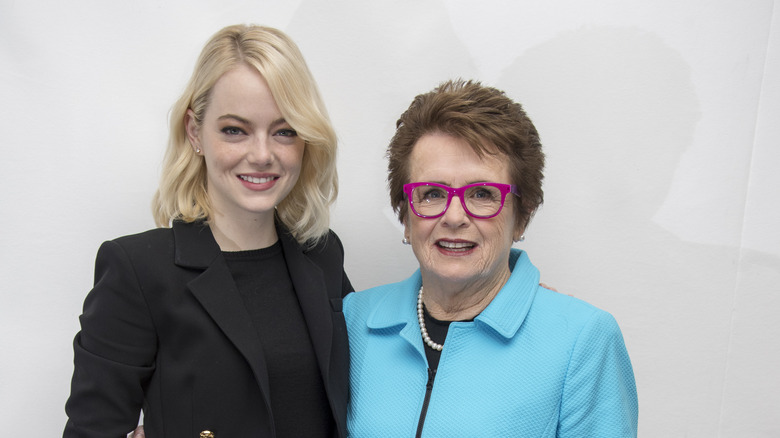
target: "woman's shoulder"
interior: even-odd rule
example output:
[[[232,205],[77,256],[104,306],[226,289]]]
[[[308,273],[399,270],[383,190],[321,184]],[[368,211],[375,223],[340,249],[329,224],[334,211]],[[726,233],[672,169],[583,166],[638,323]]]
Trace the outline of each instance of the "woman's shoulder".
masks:
[[[596,325],[609,329],[615,329],[619,330],[615,319],[611,313],[579,298],[547,289],[540,285],[532,309],[540,316],[544,316],[558,319],[562,318],[566,321],[569,328],[578,331],[585,326]]]
[[[155,228],[132,234],[125,235],[112,239],[112,241],[122,245],[129,245],[141,242],[155,241],[173,237],[173,228]]]
[[[340,276],[343,270],[344,256],[344,250],[341,242],[336,233],[330,230],[325,234],[314,241],[310,241],[303,244],[299,243],[285,228],[279,228],[280,238],[286,251],[293,251],[301,254],[325,271],[333,270],[338,271]]]
[[[576,331],[578,327],[600,321],[604,321],[609,325],[615,318],[608,312],[586,301],[582,297],[569,295],[565,292],[560,292],[552,290],[544,285],[534,283],[535,291],[532,304],[530,310],[537,319],[559,321],[563,318],[566,322],[567,327]],[[527,276],[539,275],[539,272],[531,262],[525,251],[513,249],[509,260],[514,266],[516,271],[522,275]]]
[[[101,248],[114,247],[119,248],[132,258],[139,257],[155,257],[174,252],[177,245],[190,253],[198,253],[209,252],[218,247],[207,224],[201,221],[187,222],[176,220],[168,227],[160,227],[133,234],[126,235],[104,242]]]
[[[373,308],[379,303],[384,301],[389,298],[405,302],[405,292],[411,293],[415,279],[415,274],[413,276],[403,281],[376,286],[363,290],[350,293],[345,299],[345,307],[349,307],[356,310],[361,309],[368,310]],[[392,304],[401,304],[399,303],[389,303]]]
[[[343,253],[343,245],[339,237],[334,231],[329,229],[327,233],[326,233],[316,240],[306,249],[306,252],[310,254],[326,253],[336,251]]]
[[[104,242],[102,246],[116,246],[121,247],[124,251],[129,253],[154,251],[160,249],[160,246],[172,246],[174,239],[174,233],[172,228],[155,228],[133,234],[124,235]]]
[[[115,238],[110,241],[123,246],[129,247],[138,246],[143,246],[151,244],[166,243],[172,244],[174,240],[197,240],[201,238],[209,240],[213,240],[210,229],[204,221],[186,222],[179,220],[174,220],[170,227],[159,227],[136,233],[130,234]]]
[[[122,236],[109,240],[103,242],[100,246],[97,253],[97,260],[105,262],[112,260],[126,260],[133,264],[153,261],[157,260],[165,254],[173,251],[174,243],[173,231],[169,228],[157,228],[141,232]]]

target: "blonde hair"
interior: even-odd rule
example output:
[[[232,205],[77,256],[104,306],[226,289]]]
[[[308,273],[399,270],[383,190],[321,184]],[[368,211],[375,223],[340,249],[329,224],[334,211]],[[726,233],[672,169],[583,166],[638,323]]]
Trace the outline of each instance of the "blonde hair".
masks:
[[[186,134],[185,119],[188,109],[192,109],[196,123],[201,124],[210,100],[210,93],[214,85],[223,74],[242,64],[255,68],[265,79],[284,118],[305,142],[305,147],[299,179],[289,194],[277,207],[277,216],[299,242],[312,244],[327,233],[329,226],[329,207],[335,200],[338,190],[336,163],[337,139],[315,82],[298,47],[287,35],[277,29],[253,25],[233,25],[220,30],[207,43],[200,55],[192,76],[183,94],[173,107],[170,116],[170,134],[159,186],[153,200],[153,214],[157,226],[166,227],[175,219],[190,222],[209,219],[214,213],[208,197],[205,160],[195,154]]]

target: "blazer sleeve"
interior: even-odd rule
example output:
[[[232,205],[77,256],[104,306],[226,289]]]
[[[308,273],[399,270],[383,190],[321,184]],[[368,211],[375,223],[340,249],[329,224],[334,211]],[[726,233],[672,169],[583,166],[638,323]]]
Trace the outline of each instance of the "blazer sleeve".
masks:
[[[585,324],[576,341],[565,380],[561,406],[561,413],[557,436],[563,438],[586,437],[637,437],[638,405],[634,374],[621,332],[614,318],[608,312],[596,311],[592,318]]]
[[[63,436],[84,438],[111,437],[123,438],[136,427],[144,399],[144,390],[153,372],[157,345],[156,333],[133,264],[121,246],[115,242],[105,242],[99,249],[96,262],[94,287],[85,299],[83,313],[80,317],[81,329],[74,339],[74,370],[71,387],[71,393],[65,407],[68,418]]]
[[[349,293],[354,291],[354,287],[352,286],[350,281],[343,267],[344,263],[344,250],[343,245],[340,239],[334,231],[330,231],[331,237],[336,243],[340,254],[341,260],[340,264],[342,273],[342,291],[341,295],[343,299]]]

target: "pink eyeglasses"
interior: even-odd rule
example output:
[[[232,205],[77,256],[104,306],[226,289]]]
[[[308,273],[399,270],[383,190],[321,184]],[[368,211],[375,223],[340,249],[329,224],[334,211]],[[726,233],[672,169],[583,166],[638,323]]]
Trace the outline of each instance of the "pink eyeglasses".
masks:
[[[403,190],[407,197],[410,206],[415,215],[424,218],[437,218],[443,215],[448,208],[453,196],[458,196],[465,212],[472,217],[484,219],[494,217],[499,214],[504,205],[506,196],[509,192],[520,197],[516,186],[508,184],[486,182],[471,184],[458,188],[453,188],[445,185],[429,182],[417,182],[403,185]]]

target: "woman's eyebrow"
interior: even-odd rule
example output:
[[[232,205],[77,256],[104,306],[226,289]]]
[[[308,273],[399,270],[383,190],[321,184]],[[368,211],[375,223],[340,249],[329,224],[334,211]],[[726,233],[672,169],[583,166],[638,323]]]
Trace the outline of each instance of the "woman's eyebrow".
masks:
[[[230,119],[235,120],[241,123],[249,125],[253,125],[252,124],[249,120],[234,114],[226,114],[221,116],[216,120],[223,120]]]
[[[282,118],[277,119],[272,122],[271,121],[270,127],[273,128],[277,127],[281,125],[288,124],[285,118],[282,117]]]
[[[251,126],[255,125],[249,120],[243,117],[233,114],[226,114],[221,116],[216,120],[234,120],[239,122]],[[286,119],[282,117],[275,120],[271,122],[269,126],[272,128],[274,128],[280,125],[287,124]]]

